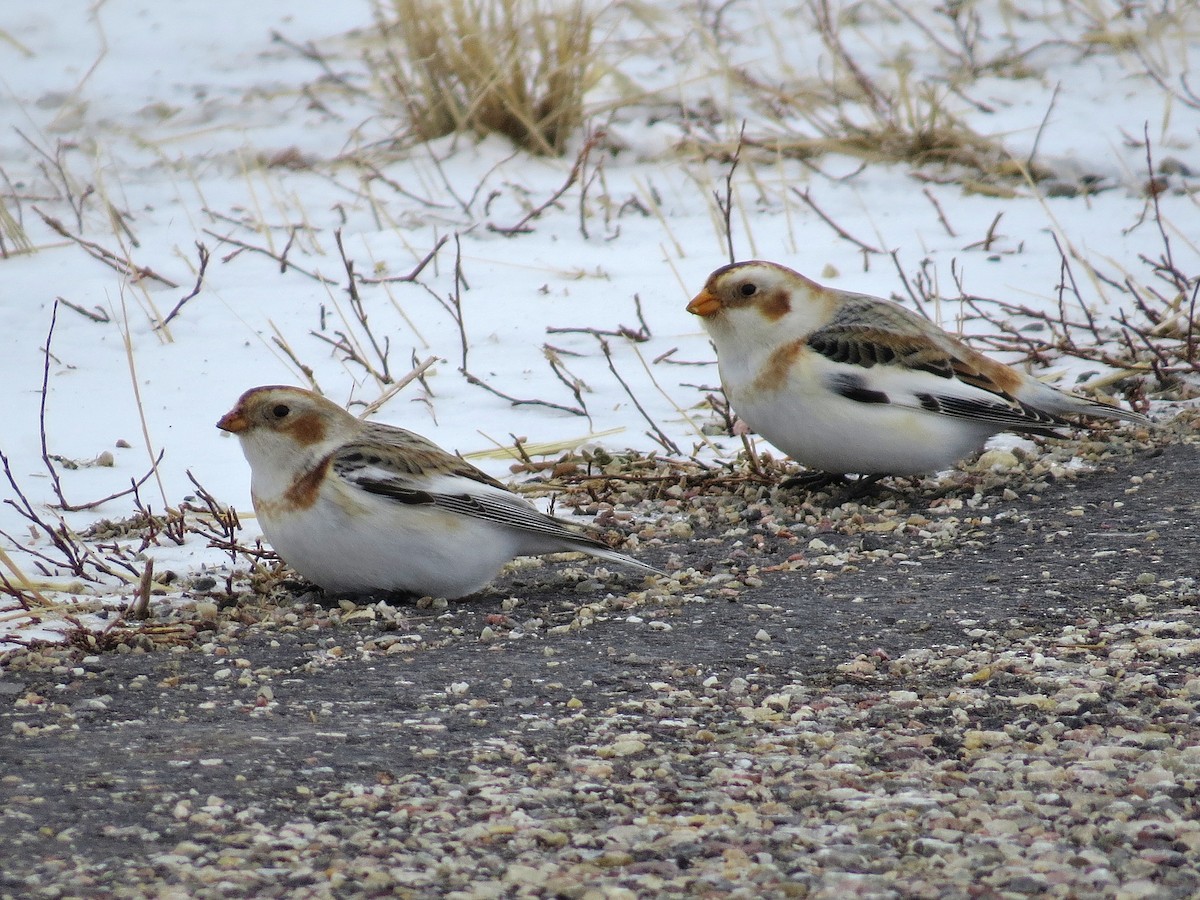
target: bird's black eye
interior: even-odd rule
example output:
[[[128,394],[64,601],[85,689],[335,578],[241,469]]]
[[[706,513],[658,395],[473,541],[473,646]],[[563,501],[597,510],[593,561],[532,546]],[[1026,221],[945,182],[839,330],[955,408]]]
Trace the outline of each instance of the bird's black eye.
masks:
[[[290,409],[286,404],[277,404],[272,409],[273,416],[278,419],[282,419],[289,415]]]
[[[745,297],[750,297],[757,293],[758,287],[753,283],[748,283],[743,283],[740,287],[740,293]]]

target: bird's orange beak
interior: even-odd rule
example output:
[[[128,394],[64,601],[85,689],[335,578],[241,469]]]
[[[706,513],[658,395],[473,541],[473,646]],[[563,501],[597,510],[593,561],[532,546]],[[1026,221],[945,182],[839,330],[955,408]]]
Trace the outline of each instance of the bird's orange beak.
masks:
[[[223,430],[237,435],[249,427],[249,423],[242,413],[240,406],[227,413],[217,422],[216,427]]]
[[[721,302],[706,289],[700,292],[686,307],[687,311],[696,315],[707,318],[716,315],[721,309]]]

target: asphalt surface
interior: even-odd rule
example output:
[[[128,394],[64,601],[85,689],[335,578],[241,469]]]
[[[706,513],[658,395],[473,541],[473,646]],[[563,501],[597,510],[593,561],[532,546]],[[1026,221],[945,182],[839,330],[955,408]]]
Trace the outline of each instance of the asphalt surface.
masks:
[[[185,837],[190,826],[172,811],[180,798],[216,795],[255,814],[268,829],[305,814],[306,798],[353,780],[396,779],[414,771],[462,781],[490,745],[518,746],[524,756],[552,763],[588,737],[586,719],[573,723],[569,709],[630,709],[630,726],[670,741],[669,731],[639,710],[663,681],[700,692],[706,679],[746,679],[756,691],[799,682],[835,694],[851,678],[837,669],[860,655],[887,660],[915,648],[968,648],[980,628],[1015,636],[1059,629],[1067,623],[1149,615],[1116,602],[1140,585],[1195,577],[1200,565],[1200,450],[1193,443],[1134,451],[1074,480],[1060,480],[1040,494],[992,504],[986,521],[964,528],[951,543],[931,551],[929,541],[908,533],[822,535],[831,552],[852,553],[853,565],[766,572],[734,591],[712,586],[622,611],[609,609],[577,628],[579,606],[610,592],[636,591],[641,578],[630,574],[565,594],[555,566],[516,572],[476,599],[439,610],[400,607],[397,620],[297,627],[261,622],[200,635],[183,645],[140,652],[57,651],[55,659],[13,656],[0,671],[0,896],[32,896],[29,879],[64,866],[147,858]],[[715,530],[643,555],[660,564],[671,551],[698,568],[777,562],[791,551],[768,538],[753,551]],[[1163,602],[1195,606],[1194,588]],[[513,627],[515,619],[541,619],[540,628]],[[505,598],[522,598],[516,612]]]

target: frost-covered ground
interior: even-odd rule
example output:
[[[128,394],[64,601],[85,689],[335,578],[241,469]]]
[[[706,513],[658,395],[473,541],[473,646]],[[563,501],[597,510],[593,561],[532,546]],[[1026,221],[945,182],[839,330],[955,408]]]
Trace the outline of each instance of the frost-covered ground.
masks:
[[[1196,61],[1200,15],[1187,4],[1125,17],[1113,2],[1045,3],[1026,15],[993,4],[964,5],[955,19],[926,4],[862,4],[832,9],[833,35],[817,33],[814,8],[770,0],[721,6],[617,2],[600,15],[604,76],[588,97],[593,129],[604,132],[585,155],[582,133],[562,159],[533,158],[496,137],[457,136],[415,144],[371,80],[371,3],[269,3],[7,3],[0,15],[0,197],[33,246],[23,251],[7,229],[0,267],[0,363],[5,389],[3,448],[16,483],[42,518],[57,524],[56,495],[41,456],[40,403],[46,374],[45,442],[56,463],[64,498],[79,505],[121,490],[163,461],[138,494],[155,513],[195,493],[188,471],[217,499],[249,512],[248,471],[235,442],[213,425],[246,387],[311,381],[340,403],[374,403],[419,361],[438,360],[375,414],[465,454],[494,451],[517,436],[558,451],[581,442],[675,454],[735,455],[742,442],[701,432],[714,419],[703,398],[718,384],[711,345],[683,306],[728,254],[718,201],[743,121],[748,139],[733,177],[733,243],[737,258],[772,258],[841,288],[909,298],[899,269],[916,291],[994,298],[1080,320],[1074,296],[1060,292],[1064,248],[1081,296],[1102,325],[1135,305],[1121,284],[1165,286],[1146,261],[1163,257],[1165,232],[1178,270],[1195,273],[1200,104],[1181,78]],[[889,121],[916,131],[948,112],[998,155],[980,169],[930,160],[875,161],[831,144],[829,134]],[[7,503],[0,510],[6,559],[48,599],[130,595],[133,586],[104,575],[89,583],[36,557],[60,558],[43,533]],[[148,548],[157,568],[187,575],[228,561],[196,535]],[[985,336],[997,330],[955,299],[928,307],[946,326]],[[64,518],[74,530],[135,511],[129,495]],[[61,625],[49,617],[38,627],[5,596],[0,626],[32,637]],[[1167,158],[1157,220],[1147,200],[1147,134],[1156,170]],[[1101,366],[1061,357],[1054,364],[1070,379],[1110,374]],[[594,333],[549,329],[638,330],[649,337],[608,336],[616,378]],[[366,326],[357,316],[336,231],[354,268]],[[517,233],[504,233],[553,198],[579,163],[578,179]],[[512,459],[493,453],[474,461],[503,477]],[[516,406],[462,376],[464,368],[498,393],[543,403]],[[200,290],[172,314],[197,283],[201,244],[209,257]],[[45,349],[55,298],[61,298],[47,369]],[[1036,185],[1019,175],[1023,164],[1050,174]],[[409,273],[437,247],[415,282],[387,280]],[[461,273],[461,324],[455,310],[456,251]],[[242,541],[253,542],[255,523],[245,515]],[[858,83],[853,102],[833,88]],[[86,465],[107,452],[112,465]]]

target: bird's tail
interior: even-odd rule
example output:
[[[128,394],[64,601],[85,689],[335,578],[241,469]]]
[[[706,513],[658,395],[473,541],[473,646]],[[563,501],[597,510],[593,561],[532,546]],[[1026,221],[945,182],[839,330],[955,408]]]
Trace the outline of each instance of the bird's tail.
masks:
[[[567,549],[580,551],[601,559],[627,567],[637,569],[659,575],[666,575],[663,571],[627,555],[611,549],[599,541],[583,536],[579,536],[579,541],[571,541],[571,546]]]
[[[1078,411],[1083,414],[1105,418],[1122,420],[1130,423],[1147,425],[1152,422],[1146,415],[1130,410],[1126,410],[1109,403],[1074,395],[1086,405]]]
[[[1110,403],[1052,386],[1032,378],[1022,389],[1016,392],[1020,401],[1038,409],[1057,415],[1080,415],[1122,420],[1135,424],[1146,425],[1152,423],[1148,417],[1140,413],[1118,407]]]

